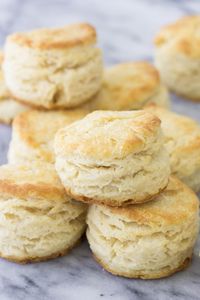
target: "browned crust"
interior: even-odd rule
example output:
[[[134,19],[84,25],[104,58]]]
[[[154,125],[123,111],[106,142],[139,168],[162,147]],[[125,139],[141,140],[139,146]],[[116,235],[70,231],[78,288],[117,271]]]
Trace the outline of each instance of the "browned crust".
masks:
[[[120,203],[117,201],[112,199],[108,199],[98,200],[93,198],[89,198],[85,196],[81,195],[78,195],[74,193],[69,189],[65,187],[65,190],[68,196],[75,200],[83,202],[89,204],[95,204],[99,205],[99,204],[107,206],[116,207],[124,207],[129,205],[140,204],[148,202],[152,200],[156,197],[163,191],[165,190],[168,185],[168,182],[167,184],[164,188],[160,189],[158,193],[149,196],[144,199],[140,200],[134,199],[129,199],[121,203]]]
[[[150,274],[150,275],[142,273],[138,274],[132,274],[132,275],[125,273],[119,273],[113,270],[107,265],[103,263],[101,259],[99,259],[93,252],[93,256],[96,261],[107,271],[112,274],[118,276],[135,279],[149,279],[147,280],[154,279],[158,279],[171,276],[172,275],[177,272],[181,271],[188,267],[191,262],[192,258],[192,254],[185,259],[180,266],[172,270],[161,272],[163,271],[158,272],[154,274]]]
[[[191,36],[191,31],[188,32],[187,30],[193,25],[197,25],[200,21],[200,17],[197,15],[189,15],[191,16],[186,16],[182,17],[174,22],[173,22],[162,27],[155,37],[154,40],[155,45],[159,46],[164,44],[167,41],[176,35],[176,36],[183,33],[188,34],[182,38],[181,40],[181,43],[185,40],[183,39],[188,36],[189,33],[189,39]],[[197,30],[197,26],[193,26],[192,30],[194,33],[196,28]]]
[[[141,101],[141,102],[152,96],[158,88],[160,84],[160,78],[158,70],[152,65],[147,62],[143,61],[137,61],[135,62],[129,62],[115,65],[105,70],[105,77],[106,79],[104,84],[106,89],[110,92],[111,96],[116,97],[116,99],[112,99],[118,102],[122,108],[135,102]],[[136,80],[138,84],[134,84],[127,89],[127,82],[130,83]],[[130,73],[130,68],[132,70]],[[116,81],[117,77],[119,79]]]
[[[9,261],[20,264],[26,264],[30,263],[46,261],[52,259],[53,259],[67,255],[71,250],[80,244],[83,238],[82,236],[78,241],[77,241],[71,246],[65,249],[47,256],[43,257],[32,257],[21,259],[20,259],[15,256],[5,256],[1,253],[0,252],[0,257]]]
[[[66,195],[64,189],[62,189],[62,185],[59,189],[59,187],[51,186],[48,184],[43,183],[39,184],[39,183],[34,184],[26,183],[22,184],[18,184],[14,182],[9,180],[3,179],[4,180],[0,180],[0,190],[2,197],[4,194],[6,198],[7,195],[19,196],[17,197],[25,198],[30,196],[33,197],[33,196],[37,197],[42,197],[46,199],[51,199],[56,197],[58,199],[62,199],[66,198]]]
[[[73,24],[60,28],[43,28],[28,32],[16,33],[11,35],[7,37],[7,42],[15,43],[21,46],[25,46],[30,48],[44,50],[53,49],[68,48],[95,43],[96,41],[96,32],[94,27],[89,24],[85,23],[78,24]]]
[[[129,208],[123,207],[119,208],[115,207],[110,208],[111,213],[114,215],[122,216],[140,224],[146,224],[150,225],[159,224],[173,225],[184,224],[188,219],[192,217],[195,224],[197,221],[197,213],[199,209],[199,202],[197,197],[195,193],[189,188],[174,176],[170,176],[170,180],[168,185],[166,189],[159,195],[154,197],[154,201],[141,205],[134,205],[127,207]],[[159,205],[160,201],[165,202],[167,207],[167,201],[168,197],[173,197],[174,200],[170,207],[170,210],[164,208],[160,209]],[[181,209],[183,205],[185,209]],[[190,199],[186,201],[185,199]],[[179,200],[182,199],[182,201]]]
[[[141,110],[139,111],[123,111],[119,112],[111,111],[95,111],[84,118],[66,128],[61,129],[56,136],[55,143],[55,147],[57,155],[71,156],[76,155],[86,158],[99,160],[118,159],[124,158],[131,154],[132,155],[144,151],[144,147],[145,147],[154,140],[158,139],[161,130],[160,126],[161,120],[151,113]],[[126,134],[122,135],[122,138],[119,138],[118,130],[126,131]],[[107,134],[106,128],[110,123],[111,125],[108,130],[110,134]],[[97,127],[98,122],[101,122],[101,127]],[[97,139],[99,140],[97,148]]]
[[[170,51],[177,53],[181,53],[187,57],[194,59],[199,59],[200,55],[200,50],[199,52],[200,44],[200,40],[198,34],[196,34],[200,27],[200,16],[196,15],[192,16],[188,16],[181,18],[175,22],[163,27],[160,31],[156,36],[154,40],[155,46],[160,47],[165,46],[165,44],[170,44]]]

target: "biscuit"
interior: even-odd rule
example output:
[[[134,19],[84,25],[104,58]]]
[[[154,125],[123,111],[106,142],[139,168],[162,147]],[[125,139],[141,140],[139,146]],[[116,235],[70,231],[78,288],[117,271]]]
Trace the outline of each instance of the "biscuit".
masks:
[[[191,259],[194,245],[197,238],[199,226],[199,201],[195,194],[185,185],[175,177],[170,177],[168,186],[159,196],[155,197],[153,201],[140,205],[133,205],[123,208],[111,207],[100,205],[92,205],[89,209],[87,220],[88,227],[87,236],[90,246],[95,258],[105,269],[113,274],[133,278],[152,279],[166,277],[186,267],[188,263]]]
[[[38,108],[42,107],[48,109],[65,108],[69,108],[77,106],[87,101],[100,90],[102,82],[102,55],[100,50],[95,47],[96,39],[96,33],[94,28],[88,24],[74,24],[62,28],[52,29],[39,29],[31,32],[17,33],[11,35],[7,37],[5,48],[5,57],[3,66],[4,70],[6,83],[11,93],[16,100]]]
[[[55,137],[56,169],[67,192],[70,195],[75,199],[90,203],[103,203],[108,205],[117,206],[127,205],[131,203],[145,202],[166,187],[170,171],[168,154],[163,145],[162,133],[160,127],[160,120],[146,111],[137,111],[126,111],[122,112],[106,111],[97,111],[87,115],[85,118],[59,130]]]
[[[57,130],[83,117],[87,114],[86,110],[73,109],[75,110],[57,111],[42,111],[30,110],[21,114],[14,119],[13,126],[12,137],[9,148],[8,155],[8,159],[9,163],[19,163],[23,164],[37,160],[53,163],[54,161],[54,157],[53,144],[54,136]]]
[[[163,130],[165,146],[169,153],[170,157],[171,172],[184,182],[191,188],[196,192],[200,191],[200,126],[197,122],[190,118],[170,111],[155,105],[148,105],[145,109],[154,114],[161,120],[161,126]]]
[[[200,101],[200,86],[199,88],[200,74],[199,68],[200,62],[200,38],[197,31],[200,29],[200,16],[187,16],[161,29],[155,39],[156,52],[155,53],[155,62],[156,66],[160,72],[163,82],[174,92],[182,96],[196,101]]]
[[[168,92],[165,86],[161,83],[159,74],[155,67],[147,62],[141,62],[133,62],[118,64],[114,66],[106,68],[105,67],[104,76],[102,87],[100,91],[91,101],[86,103],[86,105],[91,111],[98,110],[113,110],[117,111],[124,110],[140,109],[146,104],[152,102],[165,107],[169,107],[170,102]]]
[[[29,165],[5,165],[0,167],[0,249],[0,256],[12,261],[22,263],[45,260],[51,258],[63,255],[75,245],[81,237],[85,229],[85,218],[87,209],[86,205],[74,201],[66,195],[65,191],[55,171],[53,165],[44,163],[32,163]]]
[[[3,53],[0,49],[0,123],[10,124],[14,118],[16,116],[21,112],[28,110],[28,107],[24,105],[18,103],[12,100],[10,95],[5,83],[4,77],[2,69],[3,55]]]

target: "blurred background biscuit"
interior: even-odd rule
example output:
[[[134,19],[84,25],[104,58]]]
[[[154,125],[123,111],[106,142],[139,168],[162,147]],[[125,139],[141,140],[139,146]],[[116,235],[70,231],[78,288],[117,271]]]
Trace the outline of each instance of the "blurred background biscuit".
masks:
[[[10,124],[14,118],[16,116],[21,112],[25,111],[29,109],[28,107],[13,100],[6,86],[2,68],[3,57],[3,53],[0,49],[0,123]]]
[[[170,111],[155,105],[148,105],[146,109],[156,115],[161,121],[161,126],[163,130],[164,136],[164,140],[165,146],[169,153],[170,157],[171,172],[179,178],[189,186],[196,192],[200,192],[200,126],[197,122],[190,118]]]
[[[11,93],[16,100],[38,108],[42,107],[47,109],[64,108],[69,108],[77,106],[87,101],[98,92],[101,87],[103,66],[102,63],[102,55],[100,49],[95,47],[96,39],[96,31],[90,24],[76,24],[54,29],[39,29],[31,32],[17,33],[11,35],[7,37],[5,48],[4,69],[6,83]]]
[[[155,63],[161,75],[163,82],[174,92],[185,97],[196,101],[200,101],[200,88],[199,84],[200,78],[200,37],[198,33],[200,29],[200,16],[188,16],[182,18],[174,23],[162,28],[155,38],[155,44],[156,48],[155,55]]]
[[[103,85],[100,91],[90,102],[86,103],[86,105],[91,111],[98,110],[127,110],[138,109],[142,108],[146,104],[152,102],[164,107],[169,107],[170,103],[168,92],[165,86],[161,82],[159,74],[155,67],[149,63],[144,61],[140,61],[136,62],[130,62],[118,64],[111,67],[105,68],[104,73]]]
[[[9,163],[22,163],[22,164],[36,160],[44,161],[52,163],[54,162],[54,154],[53,147],[54,137],[58,129],[59,129],[83,117],[87,114],[86,110],[73,109],[75,110],[57,111],[44,111],[30,110],[21,114],[14,119],[13,126],[12,137],[9,148],[8,155],[8,159]]]

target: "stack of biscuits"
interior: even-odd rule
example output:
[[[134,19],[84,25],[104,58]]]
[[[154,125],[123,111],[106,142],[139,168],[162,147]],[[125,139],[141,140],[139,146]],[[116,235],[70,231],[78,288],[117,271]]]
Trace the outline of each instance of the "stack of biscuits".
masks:
[[[55,139],[56,169],[68,195],[74,199],[90,204],[87,219],[87,237],[95,258],[104,268],[114,274],[132,278],[142,278],[149,279],[165,277],[185,267],[191,259],[193,248],[198,232],[198,210],[199,206],[197,197],[191,190],[175,177],[170,176],[169,154],[163,145],[164,141],[159,118],[146,111],[139,110],[130,112],[98,111],[89,114],[85,118],[59,130]]]
[[[0,121],[7,124],[12,123],[12,136],[8,153],[8,164],[0,167],[0,256],[9,260],[20,263],[40,261],[64,255],[79,242],[87,227],[87,238],[95,258],[105,269],[114,274],[127,277],[150,279],[168,276],[187,266],[190,261],[198,234],[199,212],[199,203],[196,194],[200,189],[200,126],[191,119],[169,111],[170,105],[169,93],[166,86],[171,87],[158,61],[162,79],[154,66],[145,61],[123,63],[110,67],[103,67],[102,52],[96,45],[97,39],[96,31],[91,25],[81,23],[54,29],[39,29],[31,32],[17,33],[8,36],[1,58],[0,83]],[[162,33],[156,42],[161,44]]]

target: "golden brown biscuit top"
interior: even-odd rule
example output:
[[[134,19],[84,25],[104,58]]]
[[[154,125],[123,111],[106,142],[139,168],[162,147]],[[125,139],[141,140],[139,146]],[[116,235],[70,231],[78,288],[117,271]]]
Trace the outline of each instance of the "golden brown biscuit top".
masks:
[[[123,208],[112,207],[108,208],[111,212],[117,215],[126,220],[134,221],[142,225],[152,226],[158,224],[162,227],[162,225],[174,225],[182,223],[197,214],[199,209],[199,201],[196,195],[192,190],[179,180],[175,177],[171,176],[167,187],[160,195],[156,196],[153,200],[143,204],[130,205],[130,206]]]
[[[0,192],[1,198],[6,199],[10,197],[21,198],[41,198],[52,200],[64,200],[69,199],[66,195],[63,187],[57,175],[53,165],[44,163],[39,163],[33,162],[29,165],[24,166],[22,165],[6,165],[0,166]]]
[[[87,159],[93,159],[104,160],[124,158],[130,154],[138,153],[142,151],[146,151],[160,136],[160,120],[156,117],[149,113],[141,110],[142,111],[125,111],[121,112],[111,111],[97,111],[90,114],[81,120],[74,123],[58,131],[55,138],[55,150],[58,155],[66,156],[79,157]]]
[[[162,47],[166,46],[169,52],[180,53],[184,54],[186,56],[193,58],[200,58],[200,16],[188,16],[182,18],[174,23],[164,27],[161,30],[157,35],[155,39],[155,45],[158,47]]]
[[[53,140],[55,134],[56,134],[57,130],[73,122],[82,118],[87,114],[87,110],[77,109],[72,110],[52,111],[44,111],[30,110],[22,113],[15,118],[13,124],[14,129],[22,141],[31,147],[36,148],[46,145]]]
[[[88,24],[84,23],[79,23],[81,24],[76,24],[68,25],[64,27],[60,28],[48,28],[38,29],[33,31],[27,32],[15,33],[7,37],[7,42],[17,43],[18,45],[38,49],[44,50],[58,48],[69,48],[83,45],[94,44],[96,41],[96,33],[95,28]]]
[[[104,72],[104,79],[102,88],[100,92],[91,103],[92,108],[99,110],[125,110],[139,108],[149,99],[152,95],[156,92],[160,85],[160,79],[159,74],[155,67],[147,62],[141,62],[131,62],[120,64],[110,67],[106,68]]]

